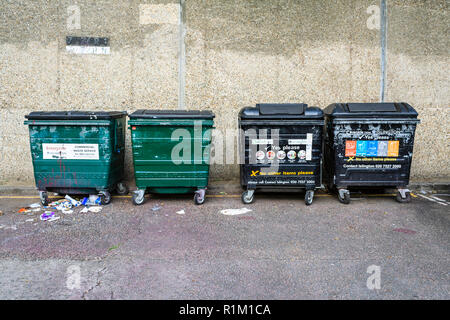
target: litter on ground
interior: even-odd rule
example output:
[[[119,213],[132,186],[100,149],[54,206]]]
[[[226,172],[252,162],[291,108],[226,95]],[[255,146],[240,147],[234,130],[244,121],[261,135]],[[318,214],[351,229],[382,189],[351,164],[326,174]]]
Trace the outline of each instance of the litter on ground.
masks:
[[[252,211],[251,209],[243,208],[241,209],[225,209],[220,211],[220,213],[224,215],[228,215],[230,216],[244,214]]]
[[[157,205],[155,205],[152,209],[152,211],[157,211],[161,209],[161,206]]]
[[[180,211],[175,212],[180,215],[184,215],[185,213],[185,211],[184,210],[180,210]]]
[[[28,215],[29,216],[34,216],[34,214],[43,210],[43,213],[38,216],[41,221],[54,221],[59,220],[62,216],[56,216],[55,214],[58,210],[61,214],[68,215],[75,213],[75,208],[85,205],[78,213],[86,213],[90,212],[95,213],[102,211],[103,207],[99,205],[101,204],[100,197],[97,195],[91,195],[87,198],[84,198],[84,203],[83,203],[67,195],[65,197],[50,203],[46,206],[43,206],[39,203],[33,203],[18,210],[19,213]],[[0,228],[1,229],[11,229],[16,230],[17,228],[15,225],[14,228],[3,225]],[[36,218],[30,218],[21,223],[30,222],[36,222]],[[4,214],[0,210],[0,215]]]
[[[100,205],[101,203],[101,198],[97,195],[91,195],[82,199],[81,204],[82,205],[86,205],[84,206],[91,205]]]
[[[79,212],[82,213],[88,213],[88,208],[86,207],[84,208]]]
[[[90,207],[88,210],[91,212],[96,213],[100,212],[103,208],[98,206],[93,206],[95,207]]]
[[[8,227],[9,226],[4,225],[0,225],[0,229],[6,230],[10,229],[11,230],[17,230],[17,226],[16,225],[12,225]]]
[[[59,216],[55,216],[53,217],[48,220],[49,222],[57,220],[61,219],[60,218]]]
[[[50,211],[48,211],[44,212],[44,213],[40,215],[40,219],[43,221],[45,221],[51,219],[53,216],[54,218],[55,213]]]
[[[86,207],[81,210],[80,213],[86,213],[91,212],[96,213],[100,212],[103,208],[98,206],[93,206],[95,207]]]
[[[77,207],[81,205],[81,202],[72,198],[68,195],[67,196],[66,194],[65,199],[69,200],[72,205],[72,206]]]

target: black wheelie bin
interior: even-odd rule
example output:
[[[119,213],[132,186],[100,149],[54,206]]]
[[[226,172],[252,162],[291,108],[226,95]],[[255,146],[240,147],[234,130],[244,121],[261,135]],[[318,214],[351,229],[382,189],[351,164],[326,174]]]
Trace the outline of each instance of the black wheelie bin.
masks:
[[[346,204],[350,203],[350,193],[348,188],[354,187],[358,188],[365,187],[396,187],[398,191],[396,198],[398,202],[409,202],[411,198],[408,188],[416,125],[421,121],[417,119],[418,113],[408,103],[336,103],[330,105],[324,110],[326,115],[325,158],[326,177],[329,189],[337,189],[339,201]]]
[[[322,110],[316,107],[309,107],[305,104],[269,104],[258,104],[254,107],[246,107],[241,110],[239,115],[240,141],[240,175],[241,185],[245,190],[242,195],[242,201],[246,204],[252,203],[254,199],[255,190],[276,191],[289,191],[306,190],[305,199],[306,206],[313,202],[314,191],[322,185],[322,140],[324,125],[324,116]]]

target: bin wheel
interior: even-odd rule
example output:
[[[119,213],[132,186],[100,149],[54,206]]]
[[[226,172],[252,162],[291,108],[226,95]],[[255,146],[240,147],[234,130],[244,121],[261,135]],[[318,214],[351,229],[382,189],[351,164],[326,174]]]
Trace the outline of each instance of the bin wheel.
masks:
[[[400,192],[397,192],[396,199],[397,202],[402,203],[409,203],[411,200],[411,196],[410,192],[406,192],[405,195],[407,197],[403,198],[402,197],[402,196]]]
[[[305,204],[308,206],[312,204],[314,195],[314,191],[312,190],[307,190],[305,196]]]
[[[249,204],[253,203],[254,199],[254,192],[250,192],[247,190],[242,193],[241,199],[244,204]]]
[[[340,191],[338,194],[338,198],[341,203],[346,204],[350,204],[350,194],[348,190],[347,190],[343,193],[343,197],[342,198]]]
[[[127,195],[129,192],[128,188],[126,184],[122,182],[119,182],[116,187],[116,191],[118,195]]]
[[[202,205],[205,201],[205,197],[203,196],[199,193],[195,193],[194,196],[194,203],[197,205]]]
[[[102,205],[108,205],[111,201],[111,196],[110,192],[106,191],[101,191],[99,195],[100,199]]]
[[[44,206],[48,206],[48,193],[44,191],[40,191],[40,200],[42,205]]]
[[[142,205],[144,203],[145,199],[145,193],[137,192],[133,192],[132,195],[132,201],[134,205]]]

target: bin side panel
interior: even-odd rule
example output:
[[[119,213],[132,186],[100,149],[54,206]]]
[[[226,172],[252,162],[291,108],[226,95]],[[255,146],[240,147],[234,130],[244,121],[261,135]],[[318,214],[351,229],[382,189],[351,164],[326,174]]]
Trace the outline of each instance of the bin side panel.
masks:
[[[29,125],[31,153],[33,162],[36,184],[39,190],[54,190],[61,188],[66,190],[75,189],[109,189],[113,180],[111,177],[112,164],[119,165],[121,164],[112,157],[113,149],[113,123],[109,126],[97,126],[94,121],[92,125],[81,125],[70,125],[70,121],[65,121],[67,125],[40,125],[39,121],[35,121]],[[120,166],[113,169],[120,172]]]
[[[289,188],[302,188],[313,189],[321,186],[321,172],[323,121],[308,122],[304,120],[283,125],[281,121],[256,121],[251,124],[241,122],[241,135],[240,140],[241,150],[244,154],[244,162],[241,166],[241,186],[253,189],[277,186]]]
[[[153,122],[150,126],[147,118],[146,125],[139,125],[139,121],[135,120],[131,123],[132,149],[136,183],[137,187],[141,189],[151,188],[156,192],[161,192],[159,188],[169,188],[164,191],[177,193],[184,188],[204,188],[208,185],[211,136],[212,127],[208,125],[194,126],[194,122],[198,124],[198,121],[184,122],[182,126],[165,121],[159,125]]]
[[[409,181],[416,123],[407,121],[347,121],[340,121],[336,123],[332,123],[328,132],[329,138],[326,147],[326,154],[327,164],[330,168],[329,173],[334,185],[338,187],[361,186],[384,186],[403,187],[408,185]]]

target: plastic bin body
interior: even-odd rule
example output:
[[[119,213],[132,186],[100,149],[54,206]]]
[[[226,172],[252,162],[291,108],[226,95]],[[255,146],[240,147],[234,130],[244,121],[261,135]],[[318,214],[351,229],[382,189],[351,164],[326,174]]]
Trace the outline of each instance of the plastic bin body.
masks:
[[[50,191],[71,194],[83,194],[95,191],[109,191],[115,188],[118,182],[123,180],[124,172],[125,134],[126,112],[31,112],[26,118],[25,124],[29,127],[31,154],[34,170],[34,174],[37,187],[40,191]]]
[[[323,112],[318,107],[309,107],[303,104],[259,104],[254,107],[243,108],[239,114],[240,140],[240,152],[243,157],[240,167],[240,175],[241,185],[244,189],[251,190],[263,189],[270,190],[302,189],[313,190],[321,186],[322,182],[322,140],[324,124]]]
[[[130,115],[129,126],[131,130],[132,151],[136,185],[138,189],[153,193],[188,193],[198,189],[206,189],[209,177],[210,148],[214,119],[214,114],[208,111],[178,111],[156,110],[139,110]]]
[[[347,104],[332,104],[325,109],[327,126],[327,132],[325,140],[325,166],[327,170],[326,175],[330,187],[342,188],[355,187],[390,187],[405,188],[409,183],[410,171],[413,152],[414,138],[417,122],[418,124],[417,113],[408,103],[351,103]]]

